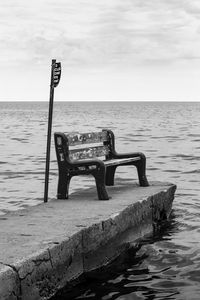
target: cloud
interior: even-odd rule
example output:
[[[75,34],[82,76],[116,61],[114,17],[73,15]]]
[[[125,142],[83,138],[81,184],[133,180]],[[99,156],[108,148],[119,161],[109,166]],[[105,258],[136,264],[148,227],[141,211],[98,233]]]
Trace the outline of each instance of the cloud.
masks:
[[[99,1],[89,0],[58,0],[36,0],[31,2],[23,0],[11,0],[2,6],[0,18],[1,22],[0,30],[1,44],[0,42],[1,63],[20,65],[22,63],[42,64],[53,57],[57,57],[72,64],[77,65],[144,64],[148,62],[170,62],[181,60],[199,59],[200,47],[200,17],[200,2],[195,0],[156,0],[146,1],[134,0],[103,0]]]

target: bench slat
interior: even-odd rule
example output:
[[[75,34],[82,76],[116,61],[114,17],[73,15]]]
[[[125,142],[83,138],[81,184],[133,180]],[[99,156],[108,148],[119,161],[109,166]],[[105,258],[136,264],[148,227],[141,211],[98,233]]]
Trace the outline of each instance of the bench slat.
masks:
[[[69,152],[69,158],[72,160],[77,160],[93,158],[98,157],[104,157],[109,154],[109,150],[107,146],[98,146],[96,147],[84,148],[80,150],[81,149],[77,149],[71,150]]]
[[[103,142],[107,141],[107,136],[106,132],[102,131],[103,132],[93,132],[80,134],[78,133],[70,134],[66,135],[68,139],[68,142],[69,146],[73,146],[83,144]]]
[[[74,145],[69,147],[70,152],[71,151],[75,150],[79,150],[81,151],[87,148],[99,147],[103,147],[103,146],[102,142],[98,142],[98,143],[82,144]]]
[[[140,157],[131,157],[133,158],[129,158],[117,159],[107,160],[103,161],[106,166],[120,165],[118,164],[123,163],[125,164],[133,161],[137,161],[141,159]]]

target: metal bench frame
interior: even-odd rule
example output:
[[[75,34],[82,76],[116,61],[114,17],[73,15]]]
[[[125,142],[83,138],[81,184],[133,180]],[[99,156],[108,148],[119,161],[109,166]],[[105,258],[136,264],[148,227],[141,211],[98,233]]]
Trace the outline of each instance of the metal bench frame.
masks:
[[[109,198],[106,188],[106,186],[114,186],[114,177],[116,169],[119,166],[133,165],[137,168],[139,184],[144,187],[149,186],[146,176],[146,158],[144,154],[139,152],[133,153],[118,154],[115,149],[115,139],[114,134],[111,130],[103,129],[102,132],[97,133],[75,134],[71,134],[67,135],[59,132],[54,133],[55,144],[58,166],[59,173],[57,195],[57,199],[68,199],[69,193],[68,195],[70,181],[73,176],[84,175],[93,175],[96,182],[97,191],[99,200],[108,200]],[[99,146],[95,145],[100,142],[102,143],[102,152]],[[79,149],[73,149],[73,145],[78,145]],[[104,155],[104,160],[99,159],[98,157]],[[95,142],[91,139],[94,135],[96,140]],[[86,148],[87,144],[92,144],[92,146]]]

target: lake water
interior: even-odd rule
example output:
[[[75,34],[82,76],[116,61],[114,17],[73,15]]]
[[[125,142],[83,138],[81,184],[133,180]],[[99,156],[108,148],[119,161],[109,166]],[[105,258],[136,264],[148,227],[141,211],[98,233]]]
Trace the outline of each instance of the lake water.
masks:
[[[172,217],[158,237],[154,237],[144,240],[134,259],[119,272],[102,282],[101,280],[95,283],[96,288],[90,286],[74,299],[166,299],[195,300],[200,298],[200,172],[200,103],[176,103],[108,102],[104,103],[96,102],[85,103],[71,102],[55,102],[54,108],[53,131],[60,131],[69,132],[74,131],[85,132],[96,131],[106,128],[112,129],[116,136],[116,146],[119,151],[140,151],[145,153],[147,158],[147,174],[149,181],[159,180],[174,182],[178,187],[173,206]],[[43,201],[46,140],[48,108],[48,103],[39,102],[0,102],[0,123],[1,129],[0,152],[0,187],[1,191],[0,206],[0,213],[4,214],[8,211],[21,209],[27,206],[35,205]],[[55,198],[57,186],[57,166],[54,147],[52,138],[49,192],[49,199]],[[71,192],[94,185],[94,180],[90,178],[73,178],[71,185]],[[131,168],[122,168],[116,172],[117,177],[125,179],[132,177],[137,180],[136,172]]]

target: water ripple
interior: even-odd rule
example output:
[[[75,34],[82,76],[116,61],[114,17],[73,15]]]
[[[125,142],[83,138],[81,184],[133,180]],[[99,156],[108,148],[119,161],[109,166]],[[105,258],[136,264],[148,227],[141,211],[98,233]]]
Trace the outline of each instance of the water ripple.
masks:
[[[91,277],[87,292],[79,293],[79,299],[159,299],[198,300],[200,293],[199,283],[200,257],[200,190],[199,186],[200,138],[200,103],[163,103],[110,102],[100,103],[56,102],[54,108],[54,118],[52,131],[71,132],[71,131],[88,132],[92,130],[98,131],[106,127],[114,130],[116,137],[116,147],[119,152],[145,152],[147,159],[147,175],[149,180],[174,181],[178,187],[173,206],[175,213],[174,217],[165,226],[164,231],[144,240],[137,254],[129,251],[123,263],[119,261],[114,273],[110,271],[98,281]],[[43,201],[46,140],[48,109],[48,103],[17,103],[0,102],[0,124],[2,132],[0,147],[0,186],[1,190],[0,209],[0,214],[37,204]],[[54,144],[52,139],[51,161],[50,168],[49,198],[52,199],[56,197],[58,172]],[[128,182],[137,181],[137,173],[131,168],[118,168],[116,178]],[[71,182],[70,193],[95,184],[90,179],[78,177]]]

